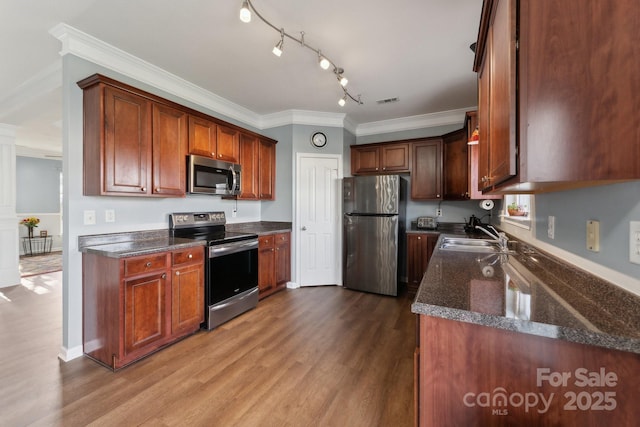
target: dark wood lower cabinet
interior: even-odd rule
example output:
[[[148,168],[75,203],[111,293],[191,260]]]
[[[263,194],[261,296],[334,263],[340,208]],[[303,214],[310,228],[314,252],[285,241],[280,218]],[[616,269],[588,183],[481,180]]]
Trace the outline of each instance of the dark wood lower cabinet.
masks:
[[[280,290],[284,289],[291,276],[290,232],[259,236],[258,263],[259,263],[258,270],[259,278],[258,283],[260,300]]]
[[[431,232],[432,233],[411,233],[407,234],[407,267],[408,283],[407,285],[409,294],[415,295],[420,285],[423,276],[427,269],[428,264],[438,239],[439,234]]]
[[[83,254],[83,350],[86,355],[114,370],[125,366],[154,351],[198,330],[204,319],[204,248],[200,246],[191,248],[120,259],[88,253]]]
[[[640,355],[527,334],[419,314],[419,347],[416,352],[418,418],[416,424],[423,427],[436,426],[621,426],[637,425],[637,391],[640,372]]]

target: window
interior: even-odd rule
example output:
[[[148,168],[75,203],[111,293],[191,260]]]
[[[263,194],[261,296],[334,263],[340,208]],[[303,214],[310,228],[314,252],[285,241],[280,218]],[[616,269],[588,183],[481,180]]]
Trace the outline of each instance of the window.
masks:
[[[525,194],[516,194],[514,195],[505,195],[504,200],[503,220],[511,223],[519,227],[530,229],[531,225],[531,210],[533,203],[533,199],[531,195]]]

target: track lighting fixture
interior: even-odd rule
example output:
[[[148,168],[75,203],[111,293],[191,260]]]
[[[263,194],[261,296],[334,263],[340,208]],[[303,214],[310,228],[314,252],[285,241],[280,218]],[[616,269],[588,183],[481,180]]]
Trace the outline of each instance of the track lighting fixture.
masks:
[[[274,47],[272,51],[272,53],[278,57],[282,56],[283,50],[284,32],[284,28],[280,30],[281,34],[281,38],[279,42]]]
[[[343,76],[344,69],[338,67],[326,56],[321,53],[320,49],[315,48],[307,44],[304,39],[304,31],[299,38],[285,32],[283,28],[278,28],[262,16],[254,7],[251,0],[243,0],[240,12],[240,18],[241,22],[250,23],[253,12],[262,21],[276,31],[280,32],[280,40],[273,49],[272,52],[279,57],[283,54],[283,44],[285,36],[298,43],[303,47],[308,49],[316,53],[318,57],[318,62],[321,68],[326,70],[333,66],[333,72],[336,76],[343,91],[344,95],[338,102],[339,106],[344,106],[349,98],[360,105],[363,104],[359,95],[356,97],[352,96],[345,88],[348,82],[347,78]]]
[[[242,6],[240,10],[240,20],[245,23],[249,23],[251,20],[251,12],[248,5],[248,1],[244,0],[242,4]]]

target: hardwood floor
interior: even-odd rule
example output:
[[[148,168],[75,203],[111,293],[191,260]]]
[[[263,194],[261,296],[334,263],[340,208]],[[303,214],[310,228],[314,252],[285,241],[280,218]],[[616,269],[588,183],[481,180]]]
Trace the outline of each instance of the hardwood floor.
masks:
[[[264,299],[257,308],[209,332],[202,331],[115,373],[84,357],[64,363],[57,359],[61,338],[61,276],[61,272],[23,279],[23,285],[0,290],[0,426],[82,426],[86,425],[205,426],[411,426],[413,422],[413,351],[415,347],[415,321],[408,296],[393,298],[351,291],[336,287],[318,287],[284,291]]]

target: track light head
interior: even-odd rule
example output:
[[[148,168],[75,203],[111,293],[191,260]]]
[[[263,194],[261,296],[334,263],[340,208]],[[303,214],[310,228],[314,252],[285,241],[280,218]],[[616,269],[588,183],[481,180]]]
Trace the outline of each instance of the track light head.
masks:
[[[347,97],[346,93],[338,102],[338,105],[342,107],[346,104]]]
[[[345,77],[341,75],[338,75],[338,79],[342,87],[345,87],[348,83],[348,79]]]
[[[318,51],[318,59],[320,67],[325,70],[329,68],[331,64],[329,60],[327,59]]]
[[[244,0],[242,4],[242,6],[240,10],[240,20],[245,23],[249,23],[251,20],[251,12],[249,8],[248,1]]]
[[[281,35],[281,38],[279,42],[274,47],[272,51],[272,53],[278,57],[282,56],[283,50],[284,34],[284,30],[283,27],[280,31]]]

